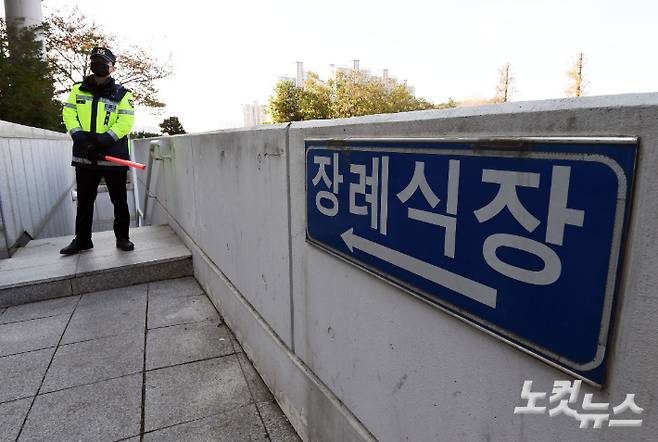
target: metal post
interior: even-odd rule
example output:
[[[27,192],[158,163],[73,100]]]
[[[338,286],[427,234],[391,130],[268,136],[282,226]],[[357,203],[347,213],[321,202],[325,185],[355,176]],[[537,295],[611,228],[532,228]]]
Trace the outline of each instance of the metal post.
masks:
[[[41,24],[43,16],[42,15],[41,0],[5,0],[4,2],[6,22],[8,26],[14,26],[18,28],[22,28]]]
[[[2,211],[2,199],[0,194],[0,228],[2,231],[3,235],[2,237],[4,241],[4,246],[0,247],[0,259],[6,258],[10,258],[9,251],[9,240],[7,231],[7,227],[4,221],[4,217]]]
[[[4,0],[5,16],[7,26],[10,48],[14,44],[19,32],[26,28],[41,25],[43,21],[43,17],[41,4],[41,0]],[[41,56],[45,61],[44,40],[43,32],[38,32],[36,36],[42,47]]]
[[[133,166],[132,168],[130,168],[132,176],[133,188],[133,196],[135,213],[136,215],[137,227],[141,227],[143,224],[143,214],[140,209],[139,201],[139,197],[137,175],[136,170]],[[135,161],[135,157],[134,152],[131,144],[129,151],[131,161]],[[132,144],[131,140],[128,142]]]
[[[151,141],[149,148],[149,152],[147,164],[147,175],[145,187],[145,198],[143,208],[144,206],[144,213],[143,211],[144,219],[143,221],[146,226],[147,224],[147,219],[146,221],[148,204],[150,193],[150,185],[152,173],[152,169],[154,156],[154,152],[157,145],[157,141]]]

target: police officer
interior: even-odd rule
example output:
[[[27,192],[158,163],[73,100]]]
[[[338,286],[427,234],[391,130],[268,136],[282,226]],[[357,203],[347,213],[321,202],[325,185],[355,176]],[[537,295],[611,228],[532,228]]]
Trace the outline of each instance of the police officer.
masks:
[[[94,47],[90,54],[90,67],[93,74],[86,77],[79,83],[75,83],[63,108],[63,120],[73,140],[73,153],[72,164],[75,168],[77,185],[77,207],[75,237],[68,246],[60,250],[60,254],[71,255],[94,247],[91,239],[94,205],[100,180],[104,177],[114,209],[114,231],[116,238],[116,247],[124,251],[134,250],[134,245],[129,239],[129,227],[130,217],[126,191],[127,167],[103,160],[105,154],[124,159],[129,159],[128,135],[132,128],[134,120],[134,105],[132,92],[115,82],[111,75],[115,68],[116,57],[108,48]]]

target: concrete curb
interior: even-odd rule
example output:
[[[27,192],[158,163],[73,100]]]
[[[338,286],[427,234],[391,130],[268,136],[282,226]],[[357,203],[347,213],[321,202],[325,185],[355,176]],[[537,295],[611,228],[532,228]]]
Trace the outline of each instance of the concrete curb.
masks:
[[[193,275],[192,257],[188,256],[167,261],[155,261],[144,264],[139,264],[125,267],[93,272],[82,275],[71,275],[65,278],[42,281],[30,281],[18,286],[0,289],[0,307],[6,307],[62,297],[118,288],[150,282]]]

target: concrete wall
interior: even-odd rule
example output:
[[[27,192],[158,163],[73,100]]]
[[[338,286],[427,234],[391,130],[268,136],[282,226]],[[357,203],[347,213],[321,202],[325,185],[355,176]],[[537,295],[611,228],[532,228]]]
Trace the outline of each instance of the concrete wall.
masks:
[[[240,290],[287,344],[291,346],[290,298],[287,231],[286,168],[284,152],[280,146],[285,146],[285,129],[279,128],[270,130],[242,131],[166,138],[162,141],[170,151],[174,159],[156,162],[151,192],[155,191],[162,206],[150,203],[147,217],[152,223],[168,222],[160,209],[166,208],[195,242],[202,245],[204,252]],[[139,154],[136,161],[147,162]]]
[[[651,440],[658,429],[658,333],[655,325],[658,321],[658,177],[654,170],[658,163],[658,93],[544,101],[378,116],[172,137],[161,139],[161,150],[171,157],[154,162],[148,219],[170,223],[193,251],[195,272],[300,434],[305,440],[380,440],[384,441],[529,440]],[[534,380],[534,391],[551,391],[553,381],[569,377],[363,272],[305,243],[304,141],[305,137],[377,137],[604,136],[640,136],[641,147],[622,283],[605,387],[602,392],[583,386],[583,393],[595,393],[595,400],[617,405],[631,392],[644,410],[642,428],[609,428],[580,430],[574,418],[512,414],[515,406],[524,404],[519,397],[524,379]],[[145,162],[149,141],[136,142],[138,159]]]
[[[70,167],[71,155],[71,138],[65,134],[0,121],[0,207],[2,226],[0,230],[0,257],[7,257],[7,247],[11,248],[25,231],[33,238],[41,238],[72,234],[74,225],[74,211],[70,193],[74,180],[73,168]]]

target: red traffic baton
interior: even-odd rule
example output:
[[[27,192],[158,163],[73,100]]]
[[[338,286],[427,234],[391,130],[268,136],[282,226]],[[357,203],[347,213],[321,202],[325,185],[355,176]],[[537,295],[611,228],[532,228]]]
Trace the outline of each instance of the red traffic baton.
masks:
[[[102,159],[108,161],[130,167],[136,168],[142,170],[144,170],[146,166],[143,164],[131,161],[118,158],[111,156],[107,156],[107,155],[102,158]]]

